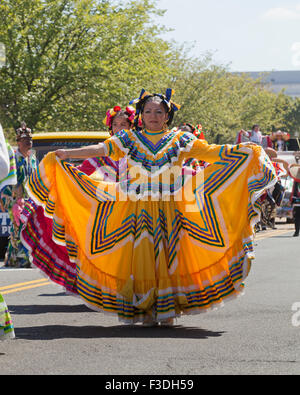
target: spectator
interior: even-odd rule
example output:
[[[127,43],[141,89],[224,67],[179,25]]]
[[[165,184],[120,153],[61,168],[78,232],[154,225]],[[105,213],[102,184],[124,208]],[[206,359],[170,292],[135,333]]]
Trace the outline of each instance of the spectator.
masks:
[[[27,194],[25,189],[25,185],[29,177],[36,167],[36,158],[32,150],[32,134],[31,129],[27,128],[25,122],[22,122],[20,128],[16,130],[16,139],[18,147],[15,153],[15,157],[17,172],[17,184],[13,186],[8,186],[3,189],[1,193],[1,198],[4,205],[4,209],[8,211],[12,223],[10,231],[10,238],[7,251],[4,262],[5,266],[26,268],[30,266],[29,256],[20,239],[20,234],[22,227],[22,223],[20,223],[20,213],[27,198]]]
[[[274,149],[278,152],[288,151],[288,142],[290,138],[290,135],[287,133],[282,132],[281,130],[276,131],[278,132],[272,133],[271,138],[273,146],[273,150]]]
[[[251,131],[246,131],[242,129],[238,134],[236,141],[237,144],[241,144],[240,143],[249,141],[259,145],[263,147],[265,150],[269,148],[273,148],[273,145],[271,140],[270,137],[261,133],[259,125],[255,124],[253,126]]]

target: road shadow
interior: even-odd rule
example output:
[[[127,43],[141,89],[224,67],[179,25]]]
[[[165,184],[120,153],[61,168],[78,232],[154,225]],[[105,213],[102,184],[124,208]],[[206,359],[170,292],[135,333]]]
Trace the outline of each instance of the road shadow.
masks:
[[[84,305],[80,305],[9,305],[9,310],[11,314],[16,315],[35,315],[51,313],[77,313],[94,312]]]
[[[47,340],[70,339],[123,338],[162,338],[207,339],[211,337],[220,337],[225,332],[215,332],[201,328],[191,327],[185,327],[180,325],[176,325],[170,328],[166,327],[158,327],[150,328],[144,327],[140,324],[135,325],[118,325],[106,327],[100,326],[85,326],[51,325],[27,327],[16,327],[15,332],[17,339],[32,340]],[[64,314],[69,313],[93,313],[100,314],[81,304],[79,305],[9,305],[9,310],[12,315],[37,315],[51,313],[60,313]]]
[[[81,327],[62,325],[52,325],[29,327],[24,328],[20,327],[15,329],[16,338],[19,339],[37,341],[44,341],[64,339],[90,339],[113,338],[162,338],[195,339],[207,339],[213,337],[221,337],[226,332],[216,332],[200,328],[179,326],[175,326],[170,328],[162,327],[146,328],[139,324],[131,326],[127,325],[120,325],[107,327],[97,326],[85,326]]]

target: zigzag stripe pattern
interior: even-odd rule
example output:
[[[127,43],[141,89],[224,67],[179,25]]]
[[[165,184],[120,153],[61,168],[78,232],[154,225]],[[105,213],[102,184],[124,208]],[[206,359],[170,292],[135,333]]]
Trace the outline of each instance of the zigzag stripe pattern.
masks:
[[[26,185],[31,196],[33,195],[35,199],[37,199],[44,208],[46,214],[50,217],[54,214],[55,207],[55,203],[50,197],[49,193],[49,189],[45,184],[42,179],[40,172],[40,168],[38,167],[31,175],[28,180],[27,185]]]
[[[165,246],[168,240],[167,227],[167,220],[165,214],[160,208],[159,212],[159,216],[157,220],[156,226],[154,230],[153,238],[154,246],[155,257],[156,261],[159,255],[160,249],[159,247],[161,242],[164,241]]]
[[[52,227],[53,236],[58,242],[62,242],[65,243],[65,227],[62,225],[58,224],[58,223],[54,218],[53,220],[53,229]]]
[[[155,167],[160,169],[167,165],[171,165],[173,160],[178,158],[179,153],[181,149],[185,149],[195,138],[192,134],[186,133],[181,136],[179,141],[173,141],[177,133],[173,131],[164,136],[155,146],[140,132],[126,131],[121,131],[112,138],[117,144],[120,143],[124,151],[126,151],[131,160],[142,166],[147,171],[151,174],[151,170]],[[141,152],[140,148],[148,150],[152,157],[151,159],[145,152]],[[159,152],[163,152],[160,158],[156,157]],[[169,143],[170,147],[166,148]]]
[[[106,191],[101,190],[97,187],[97,183],[92,182],[85,174],[73,166],[69,163],[62,161],[61,164],[64,169],[69,173],[72,178],[81,189],[89,196],[94,199],[105,202],[115,200],[115,197]]]
[[[166,144],[172,140],[175,134],[174,132],[170,132],[170,133],[165,135],[155,144],[154,144],[143,135],[142,133],[134,131],[134,134],[141,143],[148,148],[149,151],[154,155],[156,155]]]
[[[223,247],[224,243],[214,206],[213,197],[218,188],[224,184],[224,180],[229,179],[248,158],[248,154],[240,152],[237,148],[223,149],[220,154],[221,169],[213,173],[196,191],[198,198],[205,200],[200,214],[206,227],[203,228],[187,219],[179,210],[175,210],[175,217],[172,223],[172,228],[168,236],[166,226],[166,219],[162,211],[154,229],[153,218],[145,209],[138,217],[132,215],[125,219],[119,228],[107,234],[107,224],[115,202],[99,203],[92,231],[91,244],[91,255],[98,254],[108,251],[126,238],[134,238],[136,243],[142,237],[150,237],[153,241],[156,260],[160,250],[159,246],[162,241],[168,246],[168,266],[170,270],[175,260],[177,253],[177,246],[180,241],[179,233],[183,230],[188,232],[189,236],[198,242],[212,246]],[[64,167],[82,189],[94,199],[97,192],[97,199],[106,197],[105,193],[101,194],[92,183],[75,168],[66,163],[62,163]],[[264,186],[271,178],[272,172],[266,168],[262,178],[249,183],[250,195]],[[38,172],[36,172],[34,185],[35,191],[44,202],[47,197],[47,187],[40,180]],[[53,221],[53,235],[59,241],[64,242],[64,227]],[[248,215],[251,220],[257,215],[256,209],[260,206],[256,203],[255,210],[250,203]],[[54,204],[48,197],[47,204],[47,211],[52,213],[54,209]],[[75,257],[77,253],[75,244],[69,246],[71,256]]]
[[[40,174],[40,168],[38,167],[35,172],[33,172],[28,181],[28,185],[31,190],[41,203],[46,204],[48,199],[49,191],[49,190],[44,183]]]
[[[77,247],[74,243],[67,241],[67,245],[68,255],[65,248],[60,245],[55,244],[52,240],[51,222],[53,221],[48,218],[45,218],[42,207],[37,205],[30,199],[26,203],[22,220],[27,226],[23,228],[22,235],[22,242],[31,253],[33,264],[44,273],[53,281],[63,287],[68,291],[74,294],[78,294],[76,285],[77,281],[75,266],[69,258],[75,260],[77,255]]]
[[[256,201],[263,189],[273,185],[275,172],[266,158],[261,168],[260,148],[242,149],[238,145],[213,148],[213,157],[219,161],[204,171],[204,180],[191,179],[186,188],[191,187],[199,210],[189,214],[184,200],[176,200],[176,195],[168,202],[160,199],[149,202],[138,198],[136,202],[115,201],[113,194],[103,190],[109,183],[95,182],[68,163],[49,160],[51,164],[55,162],[56,177],[66,182],[70,192],[65,198],[59,194],[62,205],[54,212],[56,192],[62,194],[62,184],[58,182],[48,190],[37,171],[32,178],[34,196],[40,200],[54,219],[53,226],[53,237],[65,246],[71,262],[64,263],[55,258],[55,250],[51,251],[38,240],[33,240],[35,262],[50,278],[79,294],[86,303],[95,309],[117,314],[121,320],[130,323],[140,321],[153,307],[158,319],[176,316],[182,312],[187,313],[201,312],[220,304],[229,297],[237,296],[243,288],[242,282],[250,271],[250,261],[253,257],[253,245],[249,220],[254,222],[258,217],[259,205]],[[172,164],[179,157],[181,145],[190,144],[189,135],[174,142],[170,136],[164,140],[165,144],[157,158],[154,154],[157,147],[145,144],[141,141],[132,142],[125,132],[116,138],[123,143],[131,159],[145,169],[152,164]],[[83,219],[73,222],[72,214],[66,210],[66,223],[58,218],[61,210],[72,205],[82,211]],[[231,205],[231,187],[235,194],[240,193],[242,211],[241,218]],[[30,237],[40,231],[30,219],[27,224],[28,234],[24,233],[30,246]],[[138,152],[138,144],[144,144],[143,153]],[[53,170],[50,165],[46,177],[51,177]],[[191,147],[189,145],[181,157],[186,157]],[[82,235],[82,221],[87,225]],[[77,255],[80,262],[74,265]],[[70,195],[74,198],[69,206]],[[49,193],[54,193],[54,197],[48,197]],[[228,211],[223,207],[230,204]],[[87,200],[87,207],[81,205]],[[147,156],[146,150],[153,152]],[[88,208],[93,211],[90,216]],[[78,247],[74,241],[78,239]],[[128,180],[133,183],[137,180]]]
[[[114,203],[110,202],[106,202],[98,206],[92,231],[91,242],[91,254],[97,254],[102,253],[112,248],[117,244],[127,237],[134,235],[135,224],[136,220],[135,215],[133,215],[127,218],[122,222],[122,226],[109,234],[106,233],[107,223],[114,207]]]
[[[107,291],[104,292],[102,289],[98,288],[91,284],[79,275],[78,280],[77,286],[79,294],[85,301],[89,305],[96,309],[110,313],[118,314],[120,320],[125,321],[123,322],[141,321],[145,314],[144,312],[135,308],[131,303],[116,295]]]
[[[110,212],[102,207],[101,212],[97,215],[93,231],[93,246],[92,253],[97,253],[105,251],[115,245],[129,235],[135,235],[136,242],[143,233],[142,230],[147,232],[148,236],[154,239],[155,256],[158,257],[159,251],[159,245],[164,235],[164,239],[168,244],[169,261],[168,265],[170,270],[177,254],[176,248],[180,240],[180,234],[181,230],[187,231],[190,237],[201,243],[216,247],[225,247],[225,242],[220,227],[217,214],[214,207],[213,196],[220,186],[224,184],[224,179],[229,179],[245,162],[249,155],[238,151],[233,148],[229,150],[224,149],[220,156],[222,167],[219,171],[214,172],[206,182],[196,190],[197,195],[204,196],[205,203],[200,213],[206,225],[204,228],[200,228],[198,224],[192,222],[186,218],[179,210],[175,210],[176,214],[172,224],[172,228],[170,235],[166,235],[165,221],[164,220],[156,224],[156,227],[153,232],[153,219],[144,209],[142,214],[138,219],[137,226],[135,226],[136,218],[131,217],[126,219],[122,224],[122,227],[108,235],[106,235],[105,231]],[[259,190],[271,180],[272,175],[272,171],[266,168],[262,178],[254,181],[249,184],[250,195]],[[249,217],[251,220],[258,214],[249,203]],[[163,218],[163,213],[160,213],[160,218]],[[260,205],[256,203],[256,208]]]

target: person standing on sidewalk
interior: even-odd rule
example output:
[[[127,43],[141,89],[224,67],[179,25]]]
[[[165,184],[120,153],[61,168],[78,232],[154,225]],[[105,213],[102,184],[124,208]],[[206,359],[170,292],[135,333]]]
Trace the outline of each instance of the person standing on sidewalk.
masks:
[[[36,166],[36,159],[35,155],[32,151],[32,132],[23,121],[20,128],[16,130],[16,139],[18,147],[15,153],[15,158],[17,174],[17,181],[16,185],[7,185],[1,192],[1,198],[4,209],[8,211],[12,224],[10,231],[10,238],[4,264],[8,267],[12,267],[27,268],[31,266],[29,256],[20,239],[20,233],[22,228],[22,224],[20,220],[20,215],[24,207],[26,201],[28,197],[25,188],[26,183]]]

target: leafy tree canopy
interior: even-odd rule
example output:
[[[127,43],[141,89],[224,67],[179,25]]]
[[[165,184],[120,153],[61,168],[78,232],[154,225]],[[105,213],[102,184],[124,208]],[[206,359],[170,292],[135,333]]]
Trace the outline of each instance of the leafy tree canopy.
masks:
[[[132,0],[122,1],[99,0],[0,0],[0,43],[4,43],[6,54],[5,66],[0,69],[0,119],[6,130],[16,128],[21,120],[25,120],[29,126],[37,130],[103,130],[102,120],[107,109],[117,104],[124,106],[144,88],[150,91],[164,92],[167,87],[172,87],[176,92],[174,99],[183,106],[176,117],[174,126],[183,122],[202,123],[210,142],[233,142],[236,134],[242,128],[247,129],[257,122],[266,133],[280,128],[291,132],[300,127],[299,112],[299,102],[281,93],[277,95],[272,92],[259,81],[255,81],[247,76],[229,73],[227,66],[214,64],[212,55],[208,53],[196,59],[189,56],[190,48],[166,41],[160,37],[165,28],[154,23],[152,18],[163,14],[155,0]],[[4,61],[0,47],[0,62]]]

